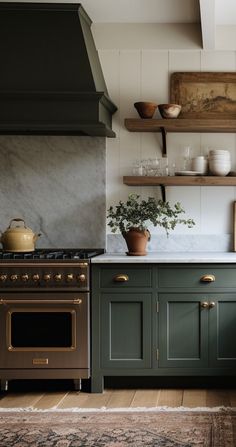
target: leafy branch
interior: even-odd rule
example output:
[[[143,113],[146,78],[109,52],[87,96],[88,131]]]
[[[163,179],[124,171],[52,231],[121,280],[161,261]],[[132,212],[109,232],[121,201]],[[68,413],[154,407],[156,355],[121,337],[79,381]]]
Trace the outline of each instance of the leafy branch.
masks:
[[[118,229],[123,234],[128,232],[132,228],[137,228],[141,231],[146,231],[150,222],[154,227],[158,226],[163,227],[168,235],[170,230],[174,230],[177,224],[182,224],[187,225],[189,229],[195,225],[194,219],[185,219],[178,217],[185,212],[178,201],[172,208],[169,203],[150,197],[146,200],[141,200],[139,195],[135,194],[130,194],[126,202],[119,201],[118,206],[110,206],[107,217],[109,220],[108,224],[111,228],[111,230],[114,234]]]

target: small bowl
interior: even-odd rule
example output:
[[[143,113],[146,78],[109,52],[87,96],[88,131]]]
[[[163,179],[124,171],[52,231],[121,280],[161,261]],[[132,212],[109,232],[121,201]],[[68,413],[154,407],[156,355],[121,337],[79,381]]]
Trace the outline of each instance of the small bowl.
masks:
[[[209,154],[210,156],[215,155],[229,156],[230,154],[231,153],[227,150],[217,149],[213,149],[209,151]]]
[[[158,107],[160,113],[163,119],[164,118],[177,118],[179,115],[181,111],[181,105],[175,104],[159,104]]]
[[[229,161],[227,162],[222,162],[209,160],[209,164],[210,172],[214,175],[222,176],[226,176],[230,171],[231,167],[231,163]]]
[[[134,105],[139,115],[142,119],[151,119],[153,116],[155,112],[158,105],[156,103],[143,101],[144,102],[135,102]]]

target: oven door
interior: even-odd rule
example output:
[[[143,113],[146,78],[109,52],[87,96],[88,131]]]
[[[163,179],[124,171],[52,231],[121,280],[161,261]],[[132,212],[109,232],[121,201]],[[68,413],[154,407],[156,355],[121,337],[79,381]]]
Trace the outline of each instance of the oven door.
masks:
[[[89,313],[88,311],[89,299],[88,293],[56,292],[45,293],[17,292],[17,294],[11,293],[6,293],[1,297],[0,304],[0,334],[1,338],[0,349],[0,369],[11,368],[17,369],[26,368],[68,369],[76,368],[85,369],[89,368]]]

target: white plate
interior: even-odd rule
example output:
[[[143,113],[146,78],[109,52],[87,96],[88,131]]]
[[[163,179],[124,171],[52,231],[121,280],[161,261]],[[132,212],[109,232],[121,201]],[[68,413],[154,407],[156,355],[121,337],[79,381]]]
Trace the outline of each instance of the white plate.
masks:
[[[204,175],[200,172],[196,171],[179,171],[175,172],[175,175],[180,176],[180,175],[185,176],[189,176]]]

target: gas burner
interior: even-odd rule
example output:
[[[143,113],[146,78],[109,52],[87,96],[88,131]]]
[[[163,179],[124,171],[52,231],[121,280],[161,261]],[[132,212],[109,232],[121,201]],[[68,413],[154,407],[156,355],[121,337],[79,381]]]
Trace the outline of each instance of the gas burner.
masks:
[[[38,249],[32,252],[22,253],[16,253],[0,251],[0,260],[31,260],[35,261],[40,260],[72,260],[85,259],[89,259],[100,254],[104,253],[104,249],[59,249],[55,250],[47,249]]]

